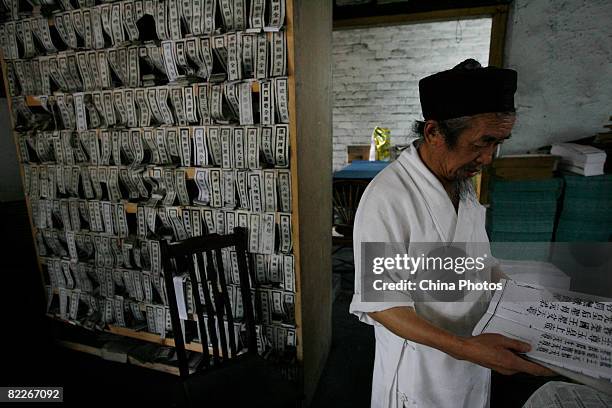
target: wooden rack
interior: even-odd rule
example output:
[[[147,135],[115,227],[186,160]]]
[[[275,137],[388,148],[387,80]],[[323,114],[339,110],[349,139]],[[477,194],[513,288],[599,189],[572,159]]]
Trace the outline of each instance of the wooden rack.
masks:
[[[321,0],[286,0],[286,23],[285,30],[287,35],[290,132],[290,164],[292,191],[293,254],[295,258],[296,289],[295,316],[297,343],[298,381],[307,397],[306,404],[311,400],[326,360],[331,341],[331,180],[332,175],[331,78],[332,2]],[[158,335],[136,331],[121,327],[109,326],[107,332],[173,347],[173,339],[161,339]],[[99,349],[69,341],[61,341],[62,346],[96,355],[100,354]],[[6,63],[2,57],[2,69],[9,109],[13,110],[8,84]],[[174,373],[174,368],[161,365],[132,363],[149,368]],[[34,107],[41,105],[39,98],[29,95],[26,99],[26,105]],[[35,237],[30,199],[26,197],[32,230]],[[202,352],[201,344],[189,344],[188,349]],[[127,203],[128,213],[135,213],[137,204]],[[187,177],[193,180],[194,168],[187,168]],[[259,84],[255,80],[252,91],[259,92]],[[40,256],[38,260],[41,275],[44,275]],[[24,181],[24,169],[20,164],[21,177]],[[15,128],[11,114],[11,127]],[[15,132],[16,147],[18,142]]]

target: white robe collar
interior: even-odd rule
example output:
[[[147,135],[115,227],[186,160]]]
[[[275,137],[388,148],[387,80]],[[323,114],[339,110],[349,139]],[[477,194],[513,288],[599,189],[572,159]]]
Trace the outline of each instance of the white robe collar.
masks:
[[[424,203],[432,219],[438,233],[443,242],[469,242],[472,237],[473,224],[483,207],[475,199],[461,198],[457,214],[452,202],[442,184],[438,179],[427,167],[421,159],[414,141],[408,147],[397,160],[414,181],[415,186],[424,199]]]

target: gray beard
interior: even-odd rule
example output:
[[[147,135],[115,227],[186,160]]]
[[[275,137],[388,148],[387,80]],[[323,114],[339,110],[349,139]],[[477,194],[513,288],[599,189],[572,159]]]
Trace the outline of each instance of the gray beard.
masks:
[[[454,197],[459,201],[468,200],[476,200],[476,197],[474,187],[471,178],[464,178],[466,179],[458,180],[454,181],[453,186],[454,193]]]

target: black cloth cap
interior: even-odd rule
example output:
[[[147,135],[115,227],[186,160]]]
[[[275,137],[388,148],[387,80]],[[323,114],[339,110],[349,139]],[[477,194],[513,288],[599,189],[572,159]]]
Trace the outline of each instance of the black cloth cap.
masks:
[[[502,69],[494,67],[481,67],[477,61],[471,59],[463,62],[452,69],[440,72],[424,78],[419,81],[420,100],[424,119],[443,120],[482,113],[501,112],[515,112],[514,101],[514,96],[517,86],[517,72],[510,69]]]

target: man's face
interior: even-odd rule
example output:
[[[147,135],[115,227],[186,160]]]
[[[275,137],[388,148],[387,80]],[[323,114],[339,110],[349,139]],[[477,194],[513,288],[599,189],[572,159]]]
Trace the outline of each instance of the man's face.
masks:
[[[470,127],[461,132],[454,146],[450,147],[445,141],[436,144],[441,172],[440,176],[450,181],[460,181],[472,177],[481,171],[483,167],[490,164],[499,144],[510,137],[515,120],[515,116],[509,115],[499,116],[493,113],[473,115]]]

